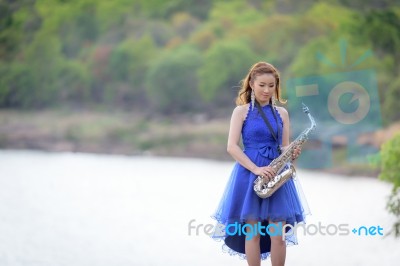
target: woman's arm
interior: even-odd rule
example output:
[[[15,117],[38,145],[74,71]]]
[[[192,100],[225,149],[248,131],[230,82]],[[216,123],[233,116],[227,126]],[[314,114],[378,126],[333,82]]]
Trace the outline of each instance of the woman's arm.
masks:
[[[252,162],[246,154],[242,150],[239,144],[243,123],[248,111],[249,105],[248,103],[247,105],[237,106],[234,110],[232,114],[228,138],[227,148],[227,152],[238,162],[244,167],[256,175],[272,176],[275,174],[273,169],[269,167],[259,167]]]
[[[286,109],[282,107],[277,107],[277,109],[283,121],[283,125],[282,140],[282,146],[285,147],[289,145],[290,143],[290,134],[289,129],[290,131],[290,126],[289,115]]]
[[[289,115],[286,109],[282,107],[277,107],[277,109],[283,121],[283,125],[282,142],[282,150],[284,150],[290,143],[290,126]],[[295,159],[300,155],[301,151],[301,147],[296,147],[293,152],[292,158]]]

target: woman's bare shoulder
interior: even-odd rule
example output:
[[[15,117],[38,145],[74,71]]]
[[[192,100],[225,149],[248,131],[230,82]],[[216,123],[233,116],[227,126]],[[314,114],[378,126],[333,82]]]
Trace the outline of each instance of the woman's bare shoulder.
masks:
[[[279,106],[276,106],[276,108],[278,111],[283,120],[286,121],[289,117],[288,111],[283,107]]]
[[[244,121],[247,115],[249,108],[249,103],[242,105],[240,105],[236,106],[233,111],[233,116],[240,118],[241,118],[242,121]]]

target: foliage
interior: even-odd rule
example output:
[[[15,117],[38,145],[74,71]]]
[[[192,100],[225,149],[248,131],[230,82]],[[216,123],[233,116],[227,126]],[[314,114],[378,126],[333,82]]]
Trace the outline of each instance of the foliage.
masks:
[[[390,54],[396,60],[400,59],[400,16],[393,10],[373,10],[363,15],[364,16],[358,15],[360,21],[357,25],[353,25],[354,29],[353,33],[358,33],[357,41],[361,42],[367,42],[371,43],[374,50],[380,55]],[[394,68],[393,71],[396,72],[399,68]]]
[[[184,111],[189,112],[195,110],[198,106],[199,95],[197,86],[198,82],[196,73],[198,68],[202,62],[200,52],[192,47],[183,47],[163,56],[152,65],[148,72],[147,79],[147,92],[151,103],[156,110],[166,113],[171,113],[179,111]]]
[[[118,103],[119,105],[128,108],[129,105],[141,105],[141,103],[146,102],[145,77],[150,66],[150,62],[157,57],[157,50],[153,41],[149,36],[143,36],[143,38],[136,40],[129,39],[122,42],[117,46],[114,47],[110,54],[110,60],[106,72],[110,74],[110,86],[112,86],[113,98],[114,103]]]
[[[25,109],[25,108],[33,106],[34,97],[35,93],[36,85],[36,79],[32,70],[30,67],[24,64],[16,63],[12,63],[11,65],[7,65],[3,64],[0,65],[0,100],[1,106],[5,107],[9,107]],[[30,97],[26,97],[26,95],[30,95]]]
[[[391,121],[400,120],[400,112],[393,112],[393,110],[398,110],[399,103],[398,102],[400,98],[400,89],[399,91],[400,85],[400,77],[397,77],[396,79],[391,82],[385,96],[386,102],[384,106],[385,110],[384,110],[387,115],[388,113],[388,117],[386,117],[386,120]]]
[[[101,106],[111,108],[146,109],[150,112],[164,110],[175,112],[221,108],[231,109],[239,82],[252,64],[258,61],[268,61],[277,66],[285,78],[321,74],[344,69],[331,69],[316,58],[319,53],[336,62],[340,57],[339,42],[344,39],[348,42],[348,62],[353,61],[366,51],[372,50],[374,56],[358,67],[376,69],[383,116],[386,124],[399,119],[394,100],[399,97],[400,87],[398,79],[400,54],[400,8],[397,0],[378,1],[316,0],[299,1],[293,0],[277,1],[243,0],[224,1],[220,0],[118,0],[112,1],[78,0],[65,1],[55,0],[33,0],[10,1],[0,0],[0,108],[43,108],[59,105]],[[179,95],[187,97],[187,104]],[[180,77],[186,72],[189,77]]]
[[[400,163],[399,165],[400,157],[400,134],[397,134],[394,138],[390,140],[383,144],[380,154],[381,160],[381,173],[379,177],[381,179],[393,183],[392,193],[389,199],[387,204],[387,208],[389,212],[396,216],[397,220],[393,226],[393,230],[396,236],[400,236]]]
[[[231,42],[224,42],[218,43],[209,49],[205,55],[203,66],[199,69],[199,87],[202,98],[206,101],[211,101],[212,99],[225,100],[233,99],[238,89],[232,89],[233,86],[237,86],[240,78],[245,76],[250,66],[254,63],[257,58],[246,43],[242,42]]]

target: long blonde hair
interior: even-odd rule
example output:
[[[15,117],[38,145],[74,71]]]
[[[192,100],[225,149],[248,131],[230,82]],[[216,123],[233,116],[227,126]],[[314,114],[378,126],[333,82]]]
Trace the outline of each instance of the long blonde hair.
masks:
[[[280,75],[277,69],[271,64],[264,62],[258,62],[251,67],[248,73],[245,78],[241,82],[241,88],[238,93],[238,97],[236,99],[236,105],[243,105],[251,102],[251,95],[252,89],[249,84],[254,81],[257,76],[264,74],[272,74],[275,78],[276,83],[275,92],[273,97],[282,104],[287,102],[281,98],[280,91]],[[272,102],[272,97],[271,100]]]

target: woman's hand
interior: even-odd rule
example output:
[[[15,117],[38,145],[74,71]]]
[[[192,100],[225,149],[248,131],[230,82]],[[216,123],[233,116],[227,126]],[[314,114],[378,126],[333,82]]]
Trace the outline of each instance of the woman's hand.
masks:
[[[292,158],[294,160],[298,158],[301,153],[301,148],[300,146],[296,146],[293,151]]]
[[[263,167],[256,167],[254,171],[252,172],[257,176],[263,176],[269,179],[270,181],[276,174],[276,172],[274,168],[267,166]]]

